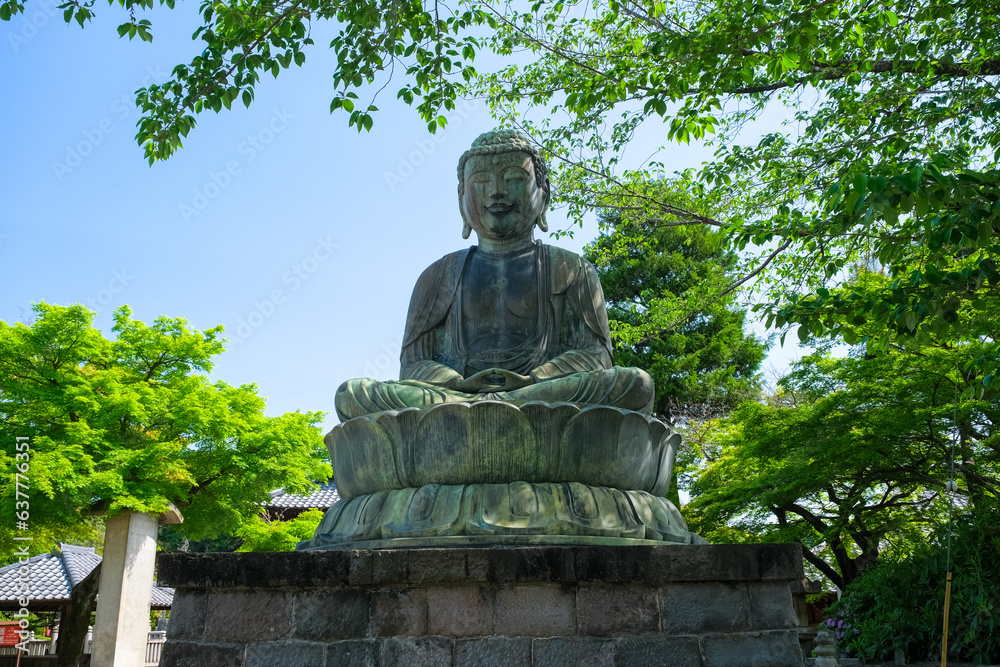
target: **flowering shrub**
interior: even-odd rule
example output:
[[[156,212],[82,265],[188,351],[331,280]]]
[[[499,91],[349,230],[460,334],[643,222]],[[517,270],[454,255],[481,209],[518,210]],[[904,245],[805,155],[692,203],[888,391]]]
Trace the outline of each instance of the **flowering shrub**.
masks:
[[[902,651],[908,661],[934,660],[940,656],[947,565],[944,545],[945,533],[935,541],[898,562],[881,561],[850,585],[840,600],[828,609],[827,627],[836,633],[844,654],[872,661],[892,661],[896,650]],[[951,597],[948,652],[954,659],[978,665],[997,664],[1000,660],[1000,554],[1000,502],[981,499],[974,511],[956,518],[952,547],[953,583]]]
[[[847,658],[852,657],[852,649],[850,643],[861,632],[856,628],[852,627],[849,621],[845,620],[843,616],[826,618],[826,629],[833,632],[837,640],[838,649],[840,658]],[[841,610],[842,613],[847,610]]]

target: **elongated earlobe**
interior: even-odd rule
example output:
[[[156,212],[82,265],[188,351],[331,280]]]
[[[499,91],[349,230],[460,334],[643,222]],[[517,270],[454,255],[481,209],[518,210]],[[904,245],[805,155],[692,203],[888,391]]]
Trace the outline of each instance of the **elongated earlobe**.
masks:
[[[536,223],[539,229],[543,232],[548,232],[548,224],[545,215],[549,206],[551,193],[549,178],[545,178],[544,183],[544,202],[541,213]]]
[[[462,234],[463,239],[467,239],[470,237],[472,230],[471,226],[466,222],[464,222]]]

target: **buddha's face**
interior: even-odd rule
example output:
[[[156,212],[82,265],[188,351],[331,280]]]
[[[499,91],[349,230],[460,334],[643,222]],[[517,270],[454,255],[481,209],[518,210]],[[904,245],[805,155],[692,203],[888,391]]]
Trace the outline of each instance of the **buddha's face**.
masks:
[[[524,152],[510,152],[497,155],[471,156],[464,166],[464,192],[461,204],[464,220],[479,236],[495,240],[508,240],[532,235],[532,228],[547,206],[547,192],[537,184],[531,157]]]

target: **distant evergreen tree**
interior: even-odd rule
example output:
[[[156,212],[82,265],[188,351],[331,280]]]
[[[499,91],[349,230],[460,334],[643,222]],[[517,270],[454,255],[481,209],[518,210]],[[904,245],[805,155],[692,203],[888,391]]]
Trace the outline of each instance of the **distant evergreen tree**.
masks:
[[[759,388],[758,371],[767,351],[767,343],[745,331],[746,311],[738,305],[735,291],[715,300],[709,295],[716,294],[730,282],[729,274],[738,259],[733,252],[719,248],[719,235],[703,227],[660,224],[657,220],[630,222],[613,212],[600,216],[606,232],[584,249],[586,258],[596,265],[603,286],[615,347],[615,364],[645,368],[656,382],[655,414],[673,425],[691,419],[702,420],[720,416],[736,407],[742,401],[757,397]]]

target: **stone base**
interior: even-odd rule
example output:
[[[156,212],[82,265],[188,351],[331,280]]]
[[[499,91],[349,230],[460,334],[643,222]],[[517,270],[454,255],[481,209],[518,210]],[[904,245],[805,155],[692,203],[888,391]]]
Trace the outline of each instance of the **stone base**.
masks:
[[[501,666],[696,667],[751,666],[796,667],[803,665],[788,582],[803,577],[799,545],[761,545],[621,546],[589,545],[585,546],[514,546],[347,550],[252,554],[160,554],[159,582],[176,590],[161,667],[444,667]]]

